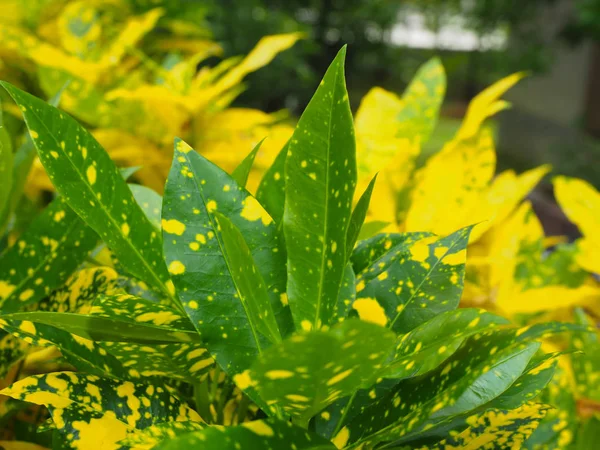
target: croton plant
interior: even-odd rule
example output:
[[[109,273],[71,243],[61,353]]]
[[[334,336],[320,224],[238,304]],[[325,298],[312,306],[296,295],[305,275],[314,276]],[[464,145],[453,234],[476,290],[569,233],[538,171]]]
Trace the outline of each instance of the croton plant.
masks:
[[[163,198],[146,187],[127,183],[131,170],[119,170],[97,140],[68,114],[6,82],[0,83],[22,111],[32,143],[58,194],[22,235],[0,255],[1,367],[6,380],[1,409],[3,424],[23,422],[39,432],[37,442],[55,449],[389,449],[521,448],[554,406],[538,396],[553,379],[560,351],[547,352],[540,340],[557,339],[562,332],[588,340],[590,323],[537,322],[524,325],[480,308],[458,308],[464,285],[467,244],[478,228],[470,224],[440,235],[428,229],[375,234],[364,224],[378,179],[359,184],[355,132],[344,79],[344,48],[330,66],[287,143],[263,177],[255,196],[244,188],[260,143],[230,175],[177,137]],[[26,145],[14,154],[2,146],[0,210],[10,202],[12,181],[21,157],[33,148]]]

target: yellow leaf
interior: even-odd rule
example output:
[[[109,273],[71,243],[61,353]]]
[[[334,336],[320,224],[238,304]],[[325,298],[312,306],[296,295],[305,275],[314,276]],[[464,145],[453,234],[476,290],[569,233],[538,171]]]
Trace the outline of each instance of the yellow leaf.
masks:
[[[467,111],[466,116],[454,140],[462,140],[471,138],[478,132],[484,120],[500,111],[509,107],[509,103],[498,99],[507,91],[525,76],[523,72],[513,74],[502,79],[486,89],[479,94],[471,101]]]
[[[439,153],[430,158],[417,177],[417,183],[413,192],[412,202],[406,218],[406,231],[430,231],[440,235],[447,235],[460,228],[490,219],[490,212],[481,208],[481,200],[494,173],[495,167],[495,152],[491,134],[483,129],[475,139],[460,142],[452,152]]]
[[[600,194],[594,187],[584,180],[559,176],[554,179],[555,196],[559,204],[569,219],[576,224],[584,237],[578,241],[579,254],[577,256],[577,262],[586,270],[596,273],[600,273],[600,239],[597,234],[600,227]]]

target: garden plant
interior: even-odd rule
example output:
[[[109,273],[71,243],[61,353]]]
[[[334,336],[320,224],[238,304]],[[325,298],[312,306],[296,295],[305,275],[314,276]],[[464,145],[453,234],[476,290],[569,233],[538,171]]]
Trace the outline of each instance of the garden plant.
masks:
[[[128,171],[119,170],[97,140],[71,116],[6,82],[1,83],[21,111],[38,155],[58,195],[1,256],[0,273],[4,370],[10,383],[1,393],[11,399],[3,404],[5,420],[19,421],[30,404],[46,406],[51,420],[44,422],[45,410],[33,408],[33,422],[54,448],[216,448],[220,449],[315,448],[520,448],[553,407],[537,397],[552,380],[560,352],[545,352],[540,340],[568,335],[589,337],[589,325],[548,321],[522,325],[480,308],[460,308],[468,245],[478,226],[468,225],[438,236],[429,230],[372,234],[365,223],[372,197],[381,180],[374,176],[363,188],[360,182],[360,157],[344,77],[344,47],[332,63],[290,138],[262,179],[254,197],[245,187],[257,147],[230,175],[177,137],[164,195],[140,198],[137,185],[127,184]],[[6,174],[12,174],[11,152],[2,152]],[[415,110],[413,125],[423,118]]]

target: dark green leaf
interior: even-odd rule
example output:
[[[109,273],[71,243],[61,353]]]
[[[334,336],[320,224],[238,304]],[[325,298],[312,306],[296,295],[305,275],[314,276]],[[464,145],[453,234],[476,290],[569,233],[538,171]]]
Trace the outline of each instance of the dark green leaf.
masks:
[[[0,304],[3,311],[12,311],[17,310],[28,304],[35,303],[63,284],[67,279],[84,260],[98,242],[97,234],[83,222],[65,203],[62,199],[58,198],[49,205],[33,222],[12,247],[0,257]]]
[[[182,141],[176,141],[175,154],[164,194],[162,217],[165,257],[179,296],[193,324],[201,335],[205,346],[229,375],[237,374],[248,368],[259,352],[259,347],[246,311],[239,297],[232,271],[224,254],[225,243],[218,229],[215,213],[220,213],[229,219],[241,233],[251,253],[257,269],[265,283],[273,312],[282,334],[288,334],[291,328],[291,318],[285,295],[285,257],[280,248],[276,227],[271,218],[253,197],[227,174],[193,150]],[[260,345],[269,346],[266,338]]]
[[[317,329],[332,322],[346,261],[346,235],[352,210],[352,203],[356,182],[356,163],[354,129],[344,78],[344,63],[346,51],[345,46],[335,58],[299,121],[291,140],[285,166],[286,192],[283,225],[288,258],[287,267],[288,278],[287,293],[295,324],[297,329]]]
[[[216,211],[215,216],[218,223],[220,235],[223,243],[222,251],[237,291],[237,297],[243,306],[257,346],[260,352],[262,346],[259,333],[274,343],[282,342],[281,335],[271,307],[268,291],[252,257],[252,254],[242,235],[229,219]]]
[[[363,387],[370,386],[378,377],[381,365],[389,355],[395,342],[393,333],[381,327],[354,319],[348,319],[326,331],[318,330],[292,336],[281,344],[273,347],[264,352],[252,366],[248,375],[252,384],[260,395],[268,404],[281,407],[285,412],[306,422],[329,404]]]
[[[47,405],[56,427],[70,443],[82,449],[103,448],[119,448],[118,442],[135,433],[137,429],[144,429],[156,423],[171,421],[201,421],[200,416],[175,397],[168,387],[135,383],[70,372],[63,372],[29,377],[14,384],[0,392],[4,395],[32,403]]]
[[[361,316],[359,301],[369,307],[366,312],[375,307],[384,309],[388,326],[397,332],[407,332],[437,315],[456,308],[462,294],[467,246],[471,227],[466,227],[444,238],[432,237],[423,239],[409,246],[398,246],[372,263],[369,269],[362,272],[357,276],[357,298],[355,306]]]
[[[168,296],[174,293],[169,288],[169,277],[162,258],[160,237],[135,201],[125,181],[106,152],[91,135],[72,118],[59,110],[5,82],[0,82],[21,108],[41,161],[54,185],[66,201],[99,235],[119,259],[120,263],[133,275],[153,286]]]
[[[282,450],[286,449],[295,450],[336,450],[330,442],[315,434],[294,426],[290,422],[258,420],[260,421],[246,422],[241,425],[223,428],[207,427],[203,430],[182,435],[172,440],[168,440],[157,446],[155,450],[184,450],[196,448],[215,450]]]

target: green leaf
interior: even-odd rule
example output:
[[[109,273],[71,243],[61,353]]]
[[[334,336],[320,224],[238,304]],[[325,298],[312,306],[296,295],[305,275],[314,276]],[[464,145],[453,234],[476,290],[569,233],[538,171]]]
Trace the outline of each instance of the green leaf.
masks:
[[[361,196],[354,209],[348,226],[346,249],[346,254],[348,258],[351,255],[362,229],[366,215],[368,211],[371,197],[377,177],[377,173],[371,181]]]
[[[441,314],[418,326],[408,333],[399,338],[394,357],[390,365],[384,372],[384,376],[399,379],[418,376],[436,368],[459,348],[468,337],[493,328],[501,324],[508,324],[507,320],[499,316],[477,309],[459,309]]]
[[[258,333],[275,343],[281,342],[282,338],[270,304],[269,293],[252,257],[252,254],[241,233],[229,219],[217,212],[215,215],[223,245],[222,251],[237,291],[238,300],[242,303],[259,351],[261,350],[261,338]]]
[[[306,423],[309,419],[335,400],[350,394],[362,387],[370,386],[379,376],[379,369],[393,348],[395,340],[393,333],[381,327],[354,319],[349,319],[326,331],[316,330],[303,334],[295,335],[284,342],[265,351],[252,366],[247,376],[261,397],[270,405],[278,406],[291,415]]]
[[[6,129],[3,125],[0,117],[0,179],[3,181],[0,184],[0,212],[4,211],[10,200],[10,194],[12,189],[13,179],[13,154],[11,141]],[[0,232],[2,231],[0,226]]]
[[[258,272],[264,281],[269,297],[271,307],[282,335],[286,335],[291,329],[291,317],[285,294],[285,257],[281,249],[275,224],[256,200],[226,173],[193,150],[182,141],[176,141],[173,163],[166,185],[162,213],[163,237],[165,257],[179,296],[188,315],[201,336],[203,342],[222,368],[230,375],[237,374],[248,368],[259,352],[259,346],[249,317],[243,304],[240,300],[234,274],[237,269],[228,264],[224,239],[218,228],[216,216],[217,212],[228,218],[242,235],[250,251]],[[268,345],[267,339],[259,344],[264,347]]]
[[[10,192],[8,196],[8,203],[4,209],[0,205],[0,231],[3,229],[11,215],[21,200],[23,192],[30,170],[35,158],[36,153],[34,144],[29,136],[27,136],[25,142],[19,147],[14,155],[13,161],[12,176],[13,181]],[[56,94],[47,102],[51,105],[55,107],[59,104],[64,89],[68,86],[69,82],[68,82],[56,91]]]
[[[5,314],[1,317],[7,321],[11,320],[30,321],[35,323],[51,325],[81,337],[95,341],[105,341],[147,343],[163,344],[177,342],[200,342],[198,335],[189,323],[174,310],[158,309],[160,305],[155,304],[157,310],[150,312],[140,312],[138,316],[131,317],[116,315],[105,316],[97,315],[40,311],[36,312],[21,312]],[[178,325],[188,324],[183,328],[178,328],[171,326],[174,322]]]
[[[426,143],[429,139],[437,122],[440,107],[444,98],[446,87],[446,78],[443,66],[438,58],[433,58],[421,66],[409,85],[404,92],[402,98],[403,107],[397,118],[399,128],[397,137],[404,137],[412,139],[419,139],[421,145]]]
[[[169,387],[128,382],[71,372],[61,372],[28,377],[1,391],[2,395],[6,395],[16,399],[47,406],[57,429],[76,448],[86,449],[97,448],[119,448],[118,443],[140,429],[144,429],[154,424],[169,421],[201,421],[201,417],[173,395]]]
[[[253,149],[242,161],[234,170],[231,175],[238,185],[242,187],[245,187],[256,156],[261,146],[265,139],[264,137],[260,142],[257,143]]]
[[[176,440],[179,436],[204,429],[205,425],[202,423],[191,421],[184,422],[180,421],[178,422],[169,422],[156,424],[139,431],[119,443],[122,445],[137,448],[156,448],[161,442],[169,440]],[[174,446],[174,443],[169,444]]]
[[[4,312],[17,310],[28,304],[35,303],[62,285],[83,261],[98,242],[98,237],[65,203],[62,199],[58,198],[51,203],[33,222],[12,247],[0,256],[0,307]]]
[[[25,354],[28,346],[28,343],[9,334],[4,334],[0,339],[0,379],[4,379],[12,366]]]
[[[124,180],[128,180],[137,172],[141,169],[141,166],[135,166],[131,167],[119,168],[119,171]]]
[[[347,263],[344,273],[334,314],[338,321],[344,320],[349,314],[356,297],[356,278],[351,264]]]
[[[185,450],[195,448],[226,450],[275,450],[291,448],[301,450],[336,450],[330,442],[315,434],[295,426],[288,422],[260,420],[251,422],[246,422],[238,426],[232,426],[224,428],[208,427],[200,431],[182,435],[172,440],[168,440],[154,448],[158,450]]]
[[[466,227],[446,237],[431,237],[423,239],[409,246],[397,246],[372,263],[370,267],[357,275],[357,299],[354,305],[361,317],[363,307],[367,315],[374,308],[383,308],[388,326],[397,332],[405,333],[439,314],[457,308],[462,293],[467,246],[471,227]]]
[[[358,274],[371,266],[374,266],[376,262],[387,254],[406,249],[414,243],[424,238],[432,236],[431,233],[412,232],[410,233],[389,233],[376,235],[364,240],[359,241],[351,255],[351,260],[355,273]]]
[[[277,225],[282,224],[284,212],[285,196],[285,168],[290,142],[289,140],[278,154],[270,168],[265,173],[257,189],[256,196],[258,200],[273,219]]]
[[[283,226],[288,256],[287,270],[288,276],[287,293],[295,324],[297,329],[317,329],[332,322],[346,260],[346,236],[352,210],[352,202],[356,181],[356,163],[354,129],[344,78],[344,63],[346,47],[340,51],[328,69],[322,81],[299,121],[291,140],[285,166],[286,192]]]
[[[419,377],[406,379],[386,391],[379,397],[375,397],[369,405],[353,405],[353,410],[346,415],[345,421],[338,426],[339,431],[335,437],[346,436],[347,442],[355,444],[374,445],[379,442],[394,441],[432,424],[466,413],[479,407],[502,394],[524,370],[532,356],[539,347],[538,343],[513,343],[517,330],[511,329],[504,331],[500,329],[477,334],[467,340],[455,354],[439,367]]]
[[[129,187],[136,201],[150,222],[157,230],[161,230],[161,221],[162,197],[153,190],[145,186],[134,184],[128,184]]]
[[[173,293],[169,286],[169,277],[162,258],[160,237],[135,201],[125,181],[106,152],[90,134],[68,115],[5,82],[0,83],[22,109],[26,123],[37,149],[40,159],[57,190],[84,221],[97,232],[128,272],[171,297]]]
[[[539,423],[545,416],[550,407],[538,404],[527,404],[515,410],[506,410],[492,409],[481,415],[472,417],[468,421],[470,426],[459,434],[450,437],[436,444],[420,448],[420,450],[432,450],[461,449],[465,450],[479,448],[483,449],[490,448],[522,448],[523,443],[529,438],[536,429]]]

